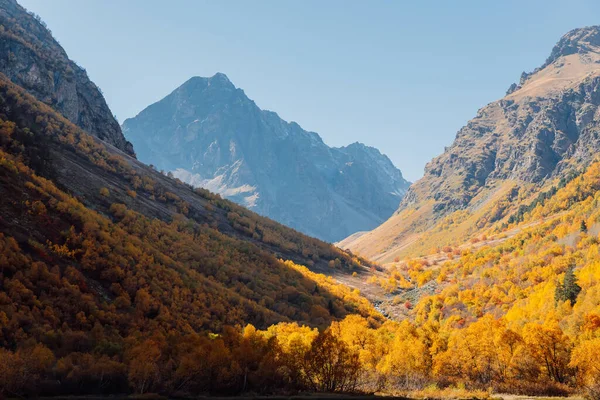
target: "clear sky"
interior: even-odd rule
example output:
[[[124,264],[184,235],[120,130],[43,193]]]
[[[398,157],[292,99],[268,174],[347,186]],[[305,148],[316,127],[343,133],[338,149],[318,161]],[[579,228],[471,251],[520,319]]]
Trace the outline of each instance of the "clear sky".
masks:
[[[522,71],[529,71],[542,64],[561,35],[573,28],[600,23],[600,0],[411,1],[293,0],[230,1],[172,0],[19,0],[27,9],[40,15],[73,60],[86,68],[91,78],[103,91],[110,107],[121,122],[169,93],[192,76],[210,76],[221,71],[262,108],[275,111],[284,119],[297,122],[305,129],[318,132],[328,145],[340,146],[358,141],[377,147],[391,158],[409,180],[415,180],[422,175],[424,165],[454,139],[456,132],[485,104],[503,96],[510,84],[518,80]]]

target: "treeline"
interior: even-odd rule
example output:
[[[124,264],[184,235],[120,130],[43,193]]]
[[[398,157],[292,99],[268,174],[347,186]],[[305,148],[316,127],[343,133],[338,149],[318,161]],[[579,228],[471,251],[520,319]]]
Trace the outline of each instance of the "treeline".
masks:
[[[224,327],[222,334],[192,333],[185,334],[157,332],[147,335],[137,334],[129,338],[121,349],[107,347],[107,339],[99,328],[87,339],[92,351],[53,352],[43,343],[24,343],[15,351],[0,349],[0,393],[9,396],[111,394],[140,393],[160,393],[170,395],[222,394],[294,392],[300,390],[349,392],[358,390],[360,365],[357,353],[330,330],[322,332],[295,324],[283,323],[259,332],[251,324],[244,328]]]
[[[511,224],[517,224],[524,221],[526,214],[530,213],[539,206],[544,206],[547,200],[551,199],[558,191],[566,187],[568,183],[569,183],[582,174],[585,173],[585,168],[583,171],[579,172],[571,170],[565,176],[561,177],[557,186],[553,186],[545,192],[539,192],[538,196],[533,201],[527,205],[521,204],[517,211],[508,218],[507,222],[501,225],[501,229],[505,229]],[[572,203],[569,206],[575,203],[578,199],[572,199]],[[579,199],[580,201],[583,197]]]
[[[361,316],[350,316],[322,331],[293,323],[280,323],[262,331],[249,325],[244,328],[224,327],[222,334],[163,332],[133,333],[120,348],[111,347],[101,328],[95,327],[86,340],[87,347],[53,352],[46,344],[25,341],[14,351],[0,349],[0,393],[10,396],[157,393],[173,396],[191,396],[203,394],[290,393],[301,391],[326,392],[378,392],[404,394],[429,388],[462,387],[474,390],[533,395],[564,395],[584,391],[596,399],[600,385],[600,333],[600,315],[588,315],[582,323],[579,337],[571,338],[555,323],[530,323],[520,326],[486,315],[466,328],[457,329],[434,323],[417,326],[407,321],[400,323],[388,321],[376,328]]]

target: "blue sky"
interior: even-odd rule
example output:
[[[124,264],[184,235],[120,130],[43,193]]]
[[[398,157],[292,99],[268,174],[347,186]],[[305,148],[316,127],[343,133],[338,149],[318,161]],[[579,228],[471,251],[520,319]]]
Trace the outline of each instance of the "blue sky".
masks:
[[[509,85],[519,79],[520,73],[541,65],[560,36],[573,28],[600,23],[600,0],[481,1],[438,1],[266,0],[262,1],[140,0],[20,0],[21,4],[42,17],[71,58],[86,68],[92,80],[101,87],[109,105],[121,122],[169,93],[192,76],[209,76],[222,71],[262,108],[275,111],[284,119],[297,122],[305,129],[318,132],[328,145],[340,146],[358,141],[377,147],[391,158],[409,180],[415,180],[422,175],[424,165],[454,139],[456,133],[484,104],[502,97]]]

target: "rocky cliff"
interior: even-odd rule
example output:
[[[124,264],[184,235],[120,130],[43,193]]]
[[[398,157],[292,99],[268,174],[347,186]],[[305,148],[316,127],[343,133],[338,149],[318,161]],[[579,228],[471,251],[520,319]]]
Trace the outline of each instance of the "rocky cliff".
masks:
[[[148,107],[137,116],[124,122],[123,131],[134,144],[140,160],[172,173],[186,182],[212,190],[266,216],[306,233],[330,241],[338,240],[357,231],[374,228],[394,212],[409,184],[389,159],[377,150],[358,143],[340,148],[329,148],[316,133],[303,130],[297,123],[283,121],[276,113],[262,110],[239,89],[234,86],[224,74],[217,74],[210,78],[193,77],[162,100]]]
[[[25,89],[39,100],[49,105],[87,132],[124,151],[130,155],[134,155],[132,145],[125,140],[118,123],[109,109],[99,88],[89,79],[85,70],[69,59],[66,53],[40,19],[33,14],[29,13],[14,0],[0,0],[0,72],[7,76],[11,81]]]
[[[571,171],[579,171],[597,156],[600,146],[600,27],[594,26],[571,31],[561,38],[544,64],[531,73],[523,73],[519,84],[513,84],[505,97],[484,107],[457,134],[453,144],[441,155],[433,159],[425,168],[425,175],[411,187],[394,216],[379,228],[358,238],[345,242],[344,246],[372,257],[388,257],[409,241],[415,239],[414,232],[426,231],[450,213],[460,210],[472,212],[481,205],[482,199],[494,198],[496,190],[504,190],[507,182],[513,182],[518,187],[527,184],[542,186],[549,180],[566,175]],[[418,223],[409,219],[415,212],[422,213]]]
[[[587,164],[591,160],[600,146],[598,138],[600,96],[598,92],[600,79],[600,27],[590,27],[571,31],[562,38],[552,51],[548,60],[531,74],[524,73],[519,84],[514,91],[501,100],[494,102],[479,110],[475,118],[459,131],[453,144],[441,155],[432,160],[426,167],[424,178],[418,181],[403,201],[400,210],[426,199],[434,199],[438,211],[452,210],[466,206],[476,193],[491,180],[508,179],[537,183],[562,172],[571,166]]]

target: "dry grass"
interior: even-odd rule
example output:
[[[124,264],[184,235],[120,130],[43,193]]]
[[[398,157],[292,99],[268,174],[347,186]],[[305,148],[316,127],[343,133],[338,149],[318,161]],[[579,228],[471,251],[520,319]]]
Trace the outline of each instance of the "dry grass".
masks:
[[[530,77],[522,88],[507,96],[508,99],[519,100],[525,97],[540,97],[572,87],[579,83],[582,77],[600,75],[600,64],[595,63],[600,59],[600,55],[593,53],[587,53],[585,59],[578,54],[573,54],[563,58],[562,64],[555,65],[551,65]]]
[[[349,248],[355,253],[380,263],[385,264],[393,263],[395,258],[418,257],[427,254],[431,255],[431,249],[451,245],[455,246],[467,242],[475,232],[480,235],[481,231],[476,225],[477,221],[489,212],[493,205],[509,191],[514,187],[514,181],[506,180],[484,190],[472,199],[472,206],[465,211],[456,212],[448,216],[457,215],[455,223],[448,227],[441,228],[442,221],[436,221],[433,212],[433,202],[428,201],[416,210],[405,210],[393,216],[378,228],[372,231],[354,238],[348,238],[343,242],[344,248]],[[457,217],[461,213],[465,215]]]

